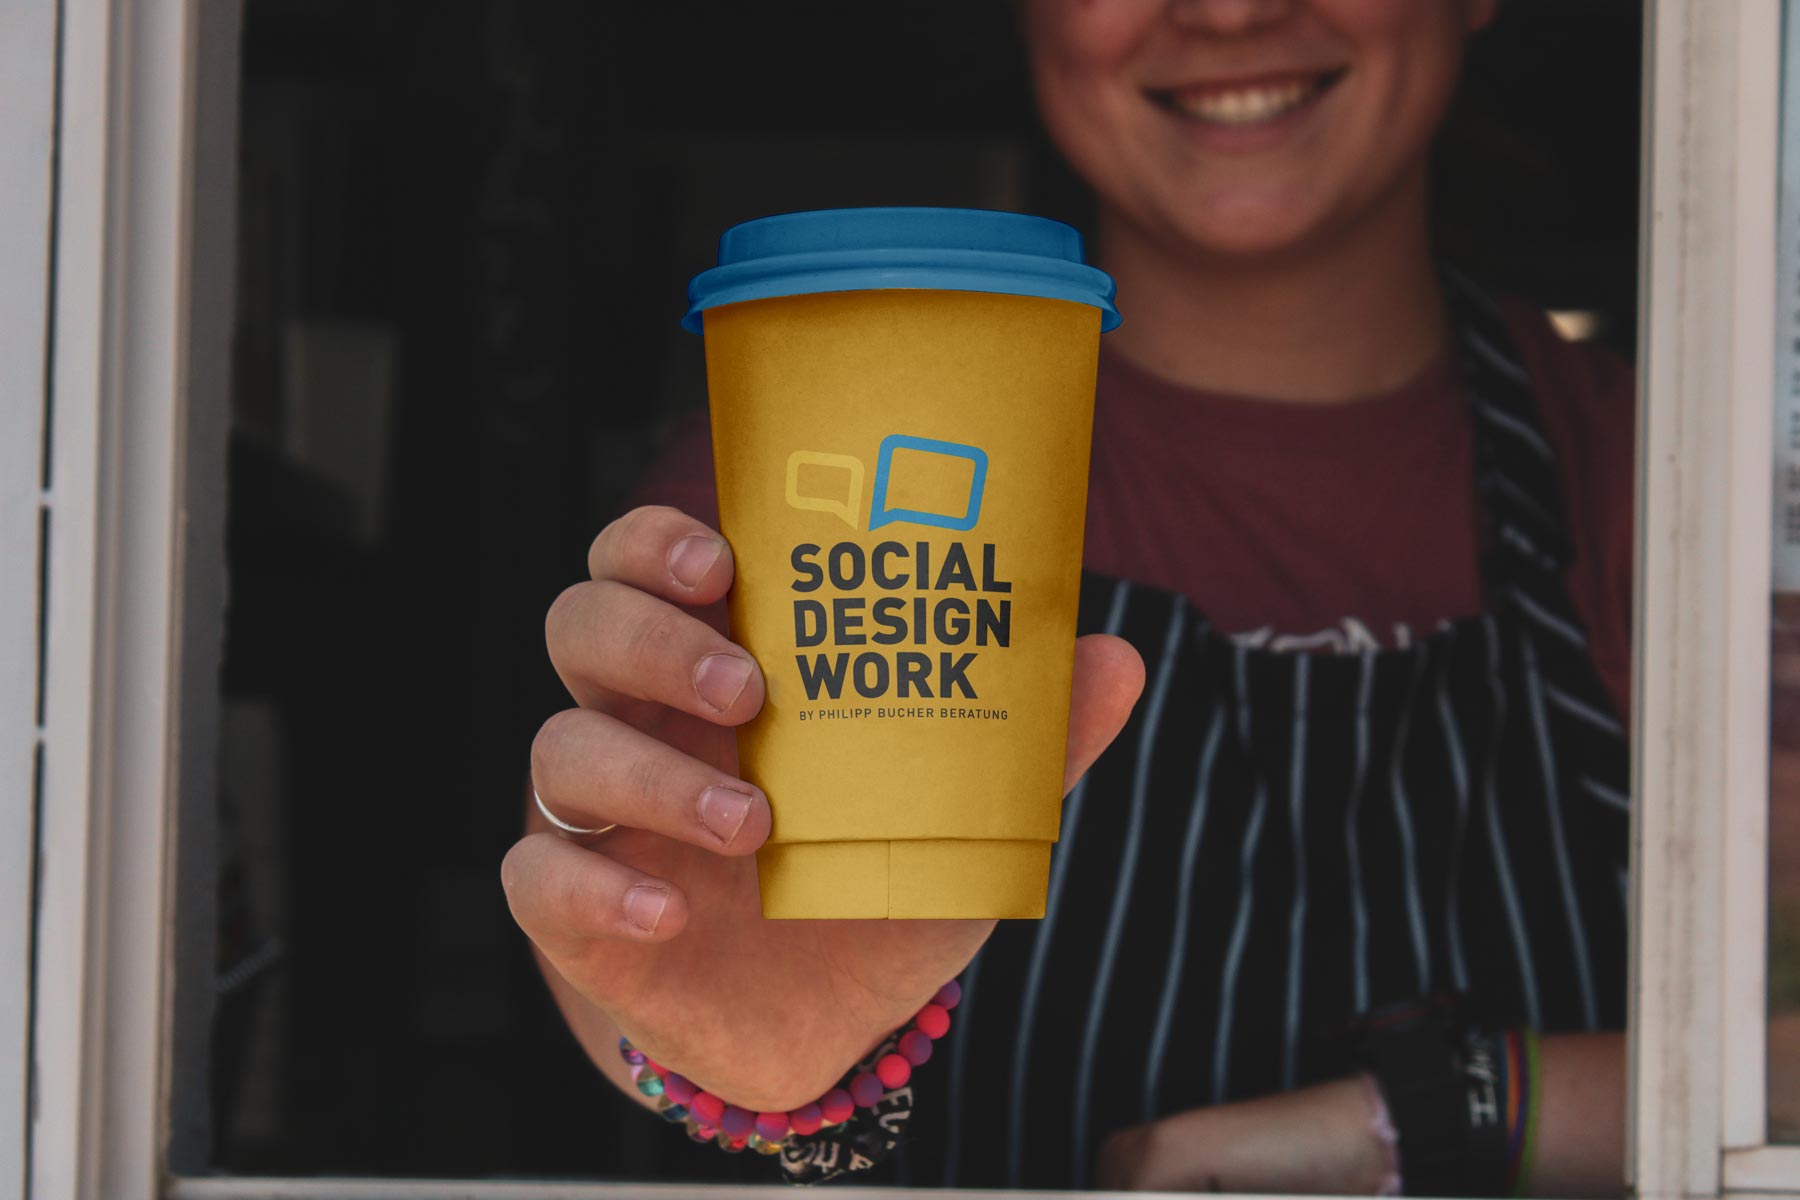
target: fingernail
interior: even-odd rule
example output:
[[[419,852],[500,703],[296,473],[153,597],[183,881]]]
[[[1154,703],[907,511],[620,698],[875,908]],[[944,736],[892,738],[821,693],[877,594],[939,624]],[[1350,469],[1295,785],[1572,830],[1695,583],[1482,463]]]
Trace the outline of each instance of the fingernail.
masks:
[[[698,810],[701,822],[722,844],[729,845],[743,825],[751,802],[751,797],[741,792],[725,787],[712,787],[704,790],[699,799]]]
[[[668,889],[640,884],[630,888],[625,896],[623,905],[626,916],[631,923],[646,932],[654,932],[668,900]]]
[[[708,704],[720,711],[730,708],[742,693],[751,675],[752,665],[748,660],[730,654],[714,654],[702,659],[695,669],[694,684],[697,692]]]
[[[667,563],[671,575],[685,587],[692,589],[698,586],[723,551],[724,543],[719,539],[704,535],[692,535],[679,540],[669,551]]]

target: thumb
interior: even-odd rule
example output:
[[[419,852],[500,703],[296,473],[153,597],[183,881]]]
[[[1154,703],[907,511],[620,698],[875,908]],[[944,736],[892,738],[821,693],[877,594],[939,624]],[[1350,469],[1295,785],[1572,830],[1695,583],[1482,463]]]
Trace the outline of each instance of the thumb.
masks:
[[[1104,634],[1093,634],[1076,639],[1064,786],[1065,792],[1069,791],[1122,729],[1143,689],[1146,669],[1136,650],[1121,638]]]

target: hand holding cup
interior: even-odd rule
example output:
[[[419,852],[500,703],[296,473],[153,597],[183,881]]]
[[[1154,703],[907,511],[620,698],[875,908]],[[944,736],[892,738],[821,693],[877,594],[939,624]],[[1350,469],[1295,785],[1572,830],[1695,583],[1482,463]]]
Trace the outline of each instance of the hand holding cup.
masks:
[[[589,553],[590,580],[563,592],[549,611],[547,637],[551,659],[577,705],[546,722],[532,748],[532,781],[547,807],[568,824],[594,829],[618,821],[620,828],[595,839],[566,838],[531,809],[527,834],[506,856],[501,873],[513,914],[536,947],[559,1003],[590,1056],[617,1081],[623,1078],[611,1040],[622,1033],[653,1057],[743,1106],[774,1111],[813,1100],[882,1034],[902,1024],[974,955],[993,928],[993,920],[773,921],[761,917],[754,853],[772,828],[768,797],[739,777],[733,729],[754,717],[764,702],[764,676],[750,655],[723,635],[723,600],[735,577],[732,550],[714,530],[673,508],[637,508],[602,531]],[[1122,726],[1142,686],[1143,667],[1134,650],[1118,639],[1097,635],[1077,641],[1064,787],[1072,786]]]

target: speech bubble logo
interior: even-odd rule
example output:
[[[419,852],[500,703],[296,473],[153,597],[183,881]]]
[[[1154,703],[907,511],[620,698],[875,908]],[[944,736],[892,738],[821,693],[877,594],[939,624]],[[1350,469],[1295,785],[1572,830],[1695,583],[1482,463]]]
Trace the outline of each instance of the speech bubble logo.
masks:
[[[880,444],[868,524],[871,531],[891,523],[904,522],[960,531],[972,529],[978,522],[988,464],[988,455],[976,446],[892,433]],[[915,507],[889,507],[889,493],[896,476],[902,480],[898,489],[906,500],[915,499],[915,490],[929,494],[931,488],[909,489],[907,477],[915,472],[943,475],[931,468],[944,466],[943,459],[966,460],[971,466],[964,496],[945,506],[946,511]],[[933,456],[940,461],[935,465],[916,456]],[[905,455],[898,467],[894,464],[897,453]]]
[[[854,529],[858,529],[865,468],[861,460],[852,456],[803,450],[796,450],[789,455],[786,471],[786,501],[792,508],[807,511],[822,511],[836,515]],[[814,488],[802,489],[801,471],[808,467],[844,473],[841,487]]]

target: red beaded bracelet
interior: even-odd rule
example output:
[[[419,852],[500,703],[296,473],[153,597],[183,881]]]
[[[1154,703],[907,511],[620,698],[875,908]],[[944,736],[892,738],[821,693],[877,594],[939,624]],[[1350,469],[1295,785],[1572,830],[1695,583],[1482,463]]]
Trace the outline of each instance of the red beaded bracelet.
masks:
[[[950,1026],[949,1012],[961,1001],[960,983],[953,979],[942,986],[899,1036],[895,1051],[878,1058],[871,1071],[856,1071],[818,1099],[786,1112],[755,1112],[732,1104],[649,1058],[622,1036],[619,1040],[620,1055],[630,1065],[632,1078],[640,1093],[656,1099],[658,1114],[668,1121],[684,1123],[692,1140],[713,1143],[734,1154],[747,1147],[764,1154],[777,1154],[793,1135],[807,1136],[848,1122],[858,1107],[874,1109],[888,1091],[906,1085],[913,1069],[929,1060],[933,1041],[946,1035]]]

